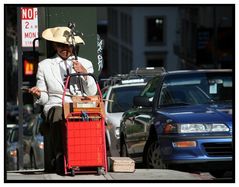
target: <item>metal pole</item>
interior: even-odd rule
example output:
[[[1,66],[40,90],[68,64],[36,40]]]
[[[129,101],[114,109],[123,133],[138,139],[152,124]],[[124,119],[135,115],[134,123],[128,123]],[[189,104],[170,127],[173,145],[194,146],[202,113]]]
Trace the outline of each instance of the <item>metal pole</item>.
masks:
[[[21,32],[22,34],[21,29],[21,7],[18,7],[17,10],[17,22],[18,28],[17,28],[18,46],[18,101],[19,119],[18,123],[19,129],[19,141],[18,139],[19,144],[18,157],[18,161],[19,169],[23,169],[23,95],[21,87],[22,87],[22,58],[21,37],[22,39]]]

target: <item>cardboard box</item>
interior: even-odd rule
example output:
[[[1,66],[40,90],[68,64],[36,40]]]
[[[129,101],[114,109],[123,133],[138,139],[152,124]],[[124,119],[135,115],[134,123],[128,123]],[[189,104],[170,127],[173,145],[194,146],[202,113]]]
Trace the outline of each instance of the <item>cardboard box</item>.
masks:
[[[110,167],[110,171],[117,172],[134,172],[135,170],[135,161],[128,157],[110,157],[109,159],[110,165],[109,163]]]
[[[102,117],[105,117],[104,104],[102,100],[101,100],[99,96],[89,96],[85,97],[81,96],[73,96],[72,99],[73,102],[71,103],[65,103],[64,106],[64,114],[65,118],[68,117],[69,114],[73,112],[80,112],[85,111],[83,112],[97,113],[102,115]]]

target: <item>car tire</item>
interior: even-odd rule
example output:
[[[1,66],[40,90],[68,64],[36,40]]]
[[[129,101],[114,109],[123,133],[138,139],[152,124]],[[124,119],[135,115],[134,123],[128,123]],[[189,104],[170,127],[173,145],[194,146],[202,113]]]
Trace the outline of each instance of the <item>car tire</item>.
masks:
[[[150,140],[145,146],[144,156],[143,161],[144,161],[144,165],[148,168],[159,169],[166,169],[167,167],[167,165],[163,162],[161,157],[159,144],[157,140]]]

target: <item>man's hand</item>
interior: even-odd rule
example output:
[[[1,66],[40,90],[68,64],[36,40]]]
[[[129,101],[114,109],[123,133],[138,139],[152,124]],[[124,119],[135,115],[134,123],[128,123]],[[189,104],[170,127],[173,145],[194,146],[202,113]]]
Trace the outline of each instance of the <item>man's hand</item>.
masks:
[[[38,97],[36,98],[40,98],[41,94],[41,92],[39,88],[37,87],[33,87],[29,89],[28,92],[32,94],[32,95]]]
[[[87,74],[88,73],[86,69],[76,60],[71,61],[73,62],[73,69],[76,71],[74,72],[81,73]],[[87,76],[84,76],[84,79],[87,80]]]
[[[73,69],[76,71],[74,72],[81,73],[87,73],[87,70],[76,60],[71,61],[73,62]]]

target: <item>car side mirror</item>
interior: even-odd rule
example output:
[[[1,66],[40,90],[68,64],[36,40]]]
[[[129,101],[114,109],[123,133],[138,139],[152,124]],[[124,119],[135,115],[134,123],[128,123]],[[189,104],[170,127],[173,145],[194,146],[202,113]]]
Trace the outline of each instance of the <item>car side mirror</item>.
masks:
[[[150,101],[148,97],[144,96],[135,96],[133,100],[134,106],[137,106],[150,107],[152,106],[152,101]]]

